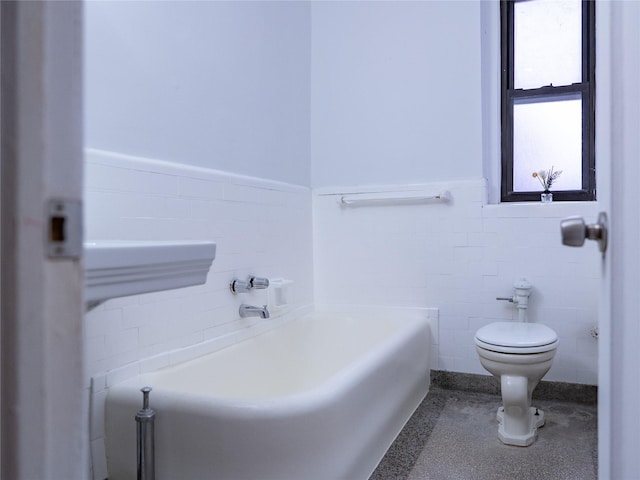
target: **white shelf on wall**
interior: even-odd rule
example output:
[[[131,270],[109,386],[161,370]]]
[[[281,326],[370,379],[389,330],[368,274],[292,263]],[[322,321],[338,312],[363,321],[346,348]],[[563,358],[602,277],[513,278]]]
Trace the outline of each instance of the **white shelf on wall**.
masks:
[[[216,243],[201,241],[99,241],[84,243],[85,290],[85,302],[87,310],[111,298],[191,286],[205,283],[208,272],[215,257]]]

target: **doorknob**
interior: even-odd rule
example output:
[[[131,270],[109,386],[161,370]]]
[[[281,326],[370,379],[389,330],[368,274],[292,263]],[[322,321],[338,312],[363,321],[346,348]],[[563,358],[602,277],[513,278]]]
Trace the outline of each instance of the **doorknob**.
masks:
[[[582,246],[586,239],[595,240],[598,242],[600,251],[605,253],[607,246],[607,218],[606,213],[600,212],[597,223],[593,224],[586,224],[582,217],[569,217],[562,220],[561,225],[562,241],[563,245],[578,247]]]

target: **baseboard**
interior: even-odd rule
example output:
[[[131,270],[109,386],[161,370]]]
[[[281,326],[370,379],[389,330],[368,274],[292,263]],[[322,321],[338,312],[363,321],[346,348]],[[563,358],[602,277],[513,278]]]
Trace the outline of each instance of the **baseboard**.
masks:
[[[442,389],[457,390],[500,395],[500,383],[496,377],[490,376],[435,370],[431,370],[431,384]],[[570,401],[593,404],[597,404],[597,386],[562,382],[542,381],[538,384],[533,393],[533,399]]]

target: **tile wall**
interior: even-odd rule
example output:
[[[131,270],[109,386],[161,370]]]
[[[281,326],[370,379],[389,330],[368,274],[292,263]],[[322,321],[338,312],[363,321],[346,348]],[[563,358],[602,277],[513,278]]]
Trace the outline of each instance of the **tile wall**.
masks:
[[[496,297],[512,295],[513,282],[524,276],[534,285],[529,312],[530,321],[548,324],[559,334],[560,343],[554,365],[545,379],[597,385],[597,341],[589,333],[597,324],[597,303],[601,257],[594,242],[589,242],[581,249],[561,246],[559,224],[561,217],[578,214],[594,221],[597,214],[597,203],[512,204],[486,205],[486,185],[481,180],[415,185],[364,186],[316,189],[313,198],[315,301],[319,305],[351,304],[439,308],[439,330],[431,368],[457,372],[487,374],[478,361],[473,342],[474,333],[481,326],[491,322],[518,318],[512,303],[496,301]],[[438,192],[448,190],[453,198],[450,203],[437,202],[409,205],[342,207],[336,202],[344,192],[368,192],[377,190]]]

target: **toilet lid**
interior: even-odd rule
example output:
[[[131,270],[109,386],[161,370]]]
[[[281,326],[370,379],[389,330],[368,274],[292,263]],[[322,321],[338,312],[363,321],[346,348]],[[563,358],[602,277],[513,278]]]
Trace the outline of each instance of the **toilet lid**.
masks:
[[[541,324],[517,322],[496,322],[480,328],[476,333],[475,341],[478,346],[501,352],[510,353],[533,353],[551,350],[556,347],[558,340],[557,334],[550,328]]]

